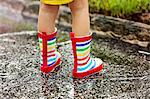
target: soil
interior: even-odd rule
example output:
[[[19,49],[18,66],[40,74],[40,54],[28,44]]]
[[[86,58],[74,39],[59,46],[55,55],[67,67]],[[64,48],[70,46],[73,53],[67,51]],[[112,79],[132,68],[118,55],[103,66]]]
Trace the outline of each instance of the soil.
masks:
[[[112,17],[115,17],[129,20],[137,22],[145,23],[149,25],[150,25],[150,11],[148,12],[139,13],[135,13],[128,15],[118,16],[114,16]],[[108,16],[112,16],[111,14],[111,12],[109,11],[105,11],[99,10],[101,11],[93,11],[93,10],[92,8],[90,12],[94,14],[98,13],[96,14],[102,14]]]
[[[132,20],[138,22],[140,22],[145,23],[150,25],[150,13],[137,13],[132,15],[124,18],[127,18],[125,19]]]

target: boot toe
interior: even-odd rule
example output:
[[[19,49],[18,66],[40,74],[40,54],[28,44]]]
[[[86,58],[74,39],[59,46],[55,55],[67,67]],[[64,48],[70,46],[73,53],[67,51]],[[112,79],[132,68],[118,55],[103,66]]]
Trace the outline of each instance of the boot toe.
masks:
[[[94,68],[96,68],[102,65],[103,63],[103,61],[102,60],[98,58],[94,58],[94,59],[96,63],[96,67]]]
[[[61,58],[61,54],[60,53],[56,51],[55,53],[57,57],[57,59]]]

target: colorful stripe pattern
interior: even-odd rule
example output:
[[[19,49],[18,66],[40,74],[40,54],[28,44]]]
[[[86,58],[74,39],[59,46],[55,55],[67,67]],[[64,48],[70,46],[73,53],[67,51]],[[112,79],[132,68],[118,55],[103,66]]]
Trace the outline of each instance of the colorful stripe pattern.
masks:
[[[56,63],[57,59],[61,56],[57,54],[59,53],[56,52],[56,42],[55,44],[56,40],[56,37],[54,37],[52,38],[47,41],[47,65],[50,66],[51,66]],[[41,54],[41,60],[40,62],[43,66],[43,57],[42,59],[43,51],[43,41],[40,37],[39,39],[39,43]]]
[[[92,39],[89,40],[84,42],[76,42],[76,47],[77,61],[77,72],[79,73],[86,72],[96,67],[96,61],[90,57],[90,47],[91,41]]]

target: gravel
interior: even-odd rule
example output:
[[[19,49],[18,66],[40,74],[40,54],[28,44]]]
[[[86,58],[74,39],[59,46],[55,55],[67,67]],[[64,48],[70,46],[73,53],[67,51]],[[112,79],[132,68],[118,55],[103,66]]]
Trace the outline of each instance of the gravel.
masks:
[[[143,61],[137,60],[137,54],[129,55],[128,52],[123,51],[119,50],[116,46],[114,49],[110,48],[108,41],[100,39],[93,41],[97,44],[92,46],[97,50],[93,50],[92,54],[98,57],[98,56],[104,60],[104,68],[102,72],[96,74],[91,76],[84,79],[72,79],[73,57],[70,42],[58,44],[58,49],[62,55],[62,62],[60,66],[56,68],[54,72],[47,74],[42,74],[39,68],[40,67],[39,58],[39,52],[36,33],[34,32],[23,32],[19,33],[15,33],[1,34],[0,37],[0,99],[75,99],[133,99],[150,99],[150,68],[149,61]],[[123,59],[128,59],[130,57],[134,61],[129,64],[123,62],[128,61]],[[116,59],[116,58],[124,61],[119,64],[117,59],[115,63],[110,61]],[[102,54],[104,56],[100,56],[98,53]],[[110,57],[113,52],[113,56],[108,58],[109,55]],[[121,55],[123,57],[117,57]],[[108,51],[110,53],[105,53]]]

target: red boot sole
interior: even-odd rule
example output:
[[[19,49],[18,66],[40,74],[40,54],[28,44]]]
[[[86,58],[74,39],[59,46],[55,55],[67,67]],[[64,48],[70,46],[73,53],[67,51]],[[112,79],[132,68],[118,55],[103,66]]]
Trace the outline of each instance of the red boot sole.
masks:
[[[41,66],[40,70],[44,73],[46,74],[53,71],[55,68],[61,64],[61,58],[59,58],[55,64],[49,67],[47,66],[48,67],[42,66]]]

